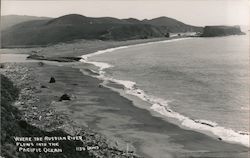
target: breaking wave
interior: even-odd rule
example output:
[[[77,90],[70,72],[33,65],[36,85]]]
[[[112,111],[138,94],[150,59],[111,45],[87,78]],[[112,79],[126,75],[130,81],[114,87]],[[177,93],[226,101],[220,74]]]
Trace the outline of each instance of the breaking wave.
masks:
[[[157,97],[146,94],[143,90],[137,87],[135,82],[132,81],[115,79],[111,77],[105,76],[105,71],[103,70],[114,66],[107,63],[101,62],[97,62],[89,61],[88,58],[97,55],[110,52],[117,50],[131,47],[136,46],[146,45],[156,43],[161,43],[172,42],[187,39],[189,38],[184,38],[182,39],[177,39],[162,41],[139,44],[128,46],[124,46],[98,51],[94,53],[81,56],[82,58],[81,62],[92,64],[99,68],[99,76],[93,76],[101,80],[106,81],[110,81],[124,86],[125,93],[135,96],[151,104],[150,109],[166,117],[173,118],[179,122],[183,126],[194,130],[210,132],[211,133],[218,137],[218,139],[225,141],[245,145],[243,146],[249,147],[249,133],[247,132],[238,131],[220,126],[215,122],[207,120],[196,120],[183,115],[170,109],[168,105],[171,101],[162,99]]]

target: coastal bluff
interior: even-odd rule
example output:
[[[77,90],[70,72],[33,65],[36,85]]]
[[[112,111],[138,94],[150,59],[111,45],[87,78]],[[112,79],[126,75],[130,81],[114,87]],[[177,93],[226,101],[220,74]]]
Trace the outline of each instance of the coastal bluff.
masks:
[[[201,33],[201,37],[212,37],[221,36],[238,35],[244,35],[245,33],[241,31],[240,26],[205,26],[202,35]]]

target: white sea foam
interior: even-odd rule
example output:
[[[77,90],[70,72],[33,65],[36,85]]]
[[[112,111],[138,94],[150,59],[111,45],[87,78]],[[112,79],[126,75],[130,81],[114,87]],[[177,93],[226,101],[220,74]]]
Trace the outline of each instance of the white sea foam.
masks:
[[[103,50],[100,50],[96,52],[90,54],[82,55],[81,57],[82,59],[80,61],[84,62],[88,60],[88,58],[93,56],[100,55],[105,53],[112,52],[118,50],[132,47],[139,46],[148,45],[158,43],[166,43],[179,41],[183,40],[192,39],[190,38],[179,38],[177,39],[168,40],[158,41],[150,42],[138,44],[131,45],[125,46],[116,47]]]
[[[135,82],[123,80],[119,80],[110,78],[108,80],[115,82],[122,85],[127,89],[132,89],[130,90],[134,89],[134,88],[136,84]]]
[[[119,47],[111,48],[103,50],[98,51],[94,53],[83,55],[81,56],[82,60],[79,60],[84,62],[85,61],[90,57],[102,54],[109,52],[111,52],[117,50],[127,48],[131,46],[121,46]]]
[[[242,144],[243,145],[249,147],[249,133],[245,132],[236,131],[219,126],[216,122],[214,122],[207,120],[193,120],[186,116],[184,116],[172,110],[168,107],[169,100],[166,100],[152,96],[147,95],[143,90],[136,88],[136,83],[131,81],[118,80],[116,79],[105,77],[104,79],[124,85],[126,93],[132,95],[139,97],[139,98],[152,104],[151,109],[167,117],[173,118],[178,120],[182,126],[188,127],[188,128],[197,130],[210,132],[217,136],[224,141]]]
[[[113,66],[107,63],[101,62],[96,62],[86,61],[85,63],[93,64],[94,65],[100,68],[99,69],[99,70],[103,70],[108,68],[113,67]]]
[[[170,112],[167,110],[166,110],[164,106],[157,104],[155,104],[150,108],[157,112],[163,115],[168,117],[172,117],[177,119],[181,122],[181,126],[182,125],[189,128],[198,130],[202,131],[206,131],[211,132],[223,140],[229,142],[239,143],[245,146],[249,147],[249,133],[242,134],[242,132],[237,132],[231,129],[228,129],[220,126],[213,122],[206,120],[193,120],[187,117],[175,112]]]
[[[136,87],[136,83],[132,81],[122,80],[116,79],[109,77],[105,76],[105,71],[103,70],[114,66],[107,63],[101,62],[96,62],[88,61],[88,58],[93,56],[98,55],[105,53],[110,52],[117,50],[131,47],[135,46],[139,46],[157,43],[164,43],[177,41],[186,39],[190,39],[188,38],[184,38],[180,39],[176,39],[163,41],[151,42],[140,44],[133,45],[129,46],[124,46],[98,51],[94,53],[85,55],[82,56],[82,60],[80,61],[87,63],[92,64],[98,67],[99,67],[99,76],[93,76],[105,81],[110,81],[123,85],[126,93],[132,95],[136,96],[141,99],[148,102],[153,106],[149,107],[154,111],[164,116],[178,120],[182,126],[188,127],[188,128],[197,130],[210,132],[217,136],[224,141],[236,143],[249,147],[249,133],[247,132],[234,131],[234,130],[219,126],[216,122],[214,122],[207,120],[194,120],[186,116],[184,116],[172,110],[168,107],[169,100],[165,100],[157,97],[148,95],[142,90]]]

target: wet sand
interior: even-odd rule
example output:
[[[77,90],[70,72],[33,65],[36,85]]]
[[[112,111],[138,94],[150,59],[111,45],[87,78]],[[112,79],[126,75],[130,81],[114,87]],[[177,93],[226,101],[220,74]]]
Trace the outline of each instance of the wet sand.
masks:
[[[25,65],[31,69],[36,79],[43,85],[47,87],[42,89],[39,95],[41,99],[40,104],[51,102],[56,109],[56,111],[65,113],[80,126],[88,127],[107,136],[115,146],[125,149],[136,150],[136,153],[147,158],[160,158],[205,157],[244,158],[248,157],[249,148],[240,145],[227,143],[198,132],[181,128],[164,120],[148,110],[151,106],[138,99],[132,101],[122,96],[117,92],[111,90],[100,85],[102,81],[84,74],[83,73],[94,75],[87,69],[92,66],[81,63],[59,63],[53,62],[53,65],[46,64],[42,66],[38,66],[38,64],[26,63]],[[4,50],[4,53],[19,53],[30,54],[34,49],[39,55],[52,56],[78,56],[99,50],[124,45],[140,43],[146,41],[114,42],[105,43],[104,41],[83,41],[76,43],[61,44],[43,48],[18,49]],[[71,101],[66,101],[58,102],[59,98],[65,93],[71,95]],[[55,77],[56,83],[50,84],[48,82],[51,76]],[[121,85],[116,85],[112,83],[108,85],[118,89],[122,89]]]
[[[109,139],[114,140],[115,144],[125,149],[127,148],[132,149],[135,147],[137,154],[147,157],[153,158],[190,157],[223,157],[231,158],[235,157],[239,158],[243,157],[247,158],[249,149],[240,145],[226,143],[222,141],[194,131],[182,129],[176,125],[167,122],[158,117],[153,116],[148,110],[142,109],[134,106],[133,102],[123,97],[118,93],[99,85],[102,82],[92,77],[83,74],[78,68],[86,69],[87,65],[80,63],[74,63],[73,65],[59,66],[45,65],[41,67],[33,67],[37,79],[42,83],[48,87],[48,89],[44,90],[44,94],[52,96],[50,98],[58,99],[64,92],[72,96],[72,101],[55,102],[54,105],[57,111],[63,111],[78,124],[82,126],[86,126],[95,130],[107,136]],[[51,76],[54,76],[56,80],[56,84],[49,84],[48,81]],[[136,104],[140,104],[139,100]]]

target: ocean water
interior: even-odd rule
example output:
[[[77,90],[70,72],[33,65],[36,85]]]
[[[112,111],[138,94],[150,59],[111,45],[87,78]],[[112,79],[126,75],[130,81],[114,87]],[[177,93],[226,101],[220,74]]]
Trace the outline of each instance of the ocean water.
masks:
[[[104,80],[116,82],[124,85],[126,93],[137,96],[151,104],[151,110],[159,113],[163,116],[173,118],[180,122],[184,126],[196,130],[207,131],[211,132],[226,141],[230,141],[249,146],[249,39],[247,35],[245,36],[234,36],[210,38],[190,38],[136,45],[105,50],[88,55],[84,55],[82,61],[96,65],[99,70],[100,78]]]

